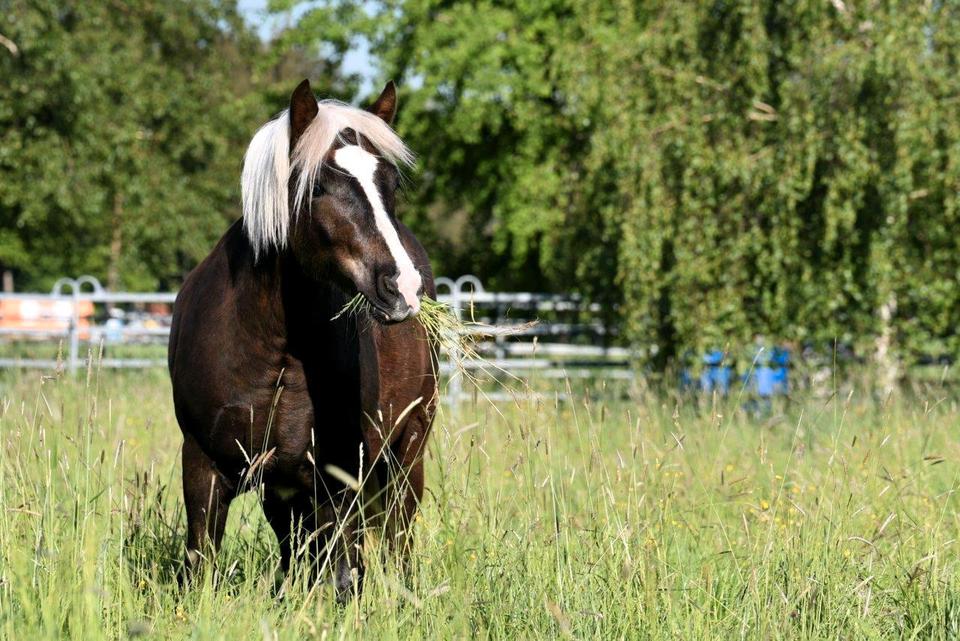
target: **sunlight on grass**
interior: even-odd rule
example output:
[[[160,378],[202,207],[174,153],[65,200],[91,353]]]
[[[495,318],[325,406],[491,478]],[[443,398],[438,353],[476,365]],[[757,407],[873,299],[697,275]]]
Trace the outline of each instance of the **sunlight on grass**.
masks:
[[[182,555],[184,520],[179,487],[179,437],[163,372],[102,375],[76,381],[31,375],[2,379],[0,489],[0,636],[9,639],[58,638],[87,639],[165,638],[224,639],[376,638],[697,638],[955,638],[960,632],[960,584],[957,579],[958,404],[941,389],[880,405],[858,391],[791,403],[768,420],[752,420],[731,402],[577,395],[566,401],[523,400],[493,408],[485,401],[440,414],[429,448],[427,494],[417,521],[415,558],[407,578],[393,562],[369,561],[364,596],[343,608],[335,605],[328,588],[280,577],[278,546],[251,493],[232,508],[223,553],[190,591],[180,592],[175,577]]]

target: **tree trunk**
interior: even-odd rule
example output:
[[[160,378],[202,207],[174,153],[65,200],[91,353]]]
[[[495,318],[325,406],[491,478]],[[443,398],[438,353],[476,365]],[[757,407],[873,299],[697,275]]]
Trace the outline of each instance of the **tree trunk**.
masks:
[[[108,266],[107,281],[107,289],[110,291],[118,291],[120,283],[120,264],[123,246],[122,229],[123,195],[119,192],[115,192],[113,200],[112,233],[110,245],[110,261]]]
[[[894,331],[892,320],[896,313],[897,305],[896,294],[891,292],[888,298],[879,308],[880,332],[875,343],[875,360],[878,389],[885,400],[896,392],[900,375],[900,363],[894,344]]]

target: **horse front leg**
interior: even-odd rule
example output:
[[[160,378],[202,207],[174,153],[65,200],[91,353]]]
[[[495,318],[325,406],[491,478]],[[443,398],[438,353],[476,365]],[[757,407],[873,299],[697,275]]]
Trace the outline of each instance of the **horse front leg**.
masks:
[[[192,436],[185,434],[182,455],[183,490],[187,519],[187,538],[185,559],[180,578],[181,585],[192,576],[205,558],[212,558],[220,548],[231,502],[235,495],[235,489],[218,470],[214,462],[205,454]]]
[[[388,469],[389,479],[385,496],[386,510],[385,533],[389,548],[399,563],[403,572],[408,573],[412,555],[413,539],[412,532],[414,519],[423,496],[424,488],[424,465],[423,458],[425,439],[429,424],[427,420],[417,420],[421,417],[414,417],[395,446],[393,460],[389,462]]]
[[[303,542],[302,527],[303,511],[296,511],[291,504],[284,500],[280,494],[268,487],[262,496],[261,505],[267,520],[274,532],[278,541],[282,572],[286,575],[290,571],[291,561],[295,552],[295,547]]]
[[[330,534],[326,548],[326,557],[332,569],[332,578],[338,602],[345,603],[362,592],[365,570],[362,554],[363,538],[363,528],[360,522],[356,492],[345,492],[336,505],[328,505],[327,517],[330,524]]]
[[[409,569],[413,543],[412,527],[424,490],[424,475],[422,459],[418,459],[407,465],[393,470],[388,496],[388,508],[385,533],[391,553],[397,558],[405,572]]]
[[[280,548],[282,570],[288,574],[292,572],[312,583],[327,577],[334,587],[338,602],[343,603],[362,591],[364,568],[362,555],[363,533],[359,520],[354,492],[343,491],[335,496],[316,502],[301,496],[287,502],[268,492],[262,503],[266,517],[276,533]]]

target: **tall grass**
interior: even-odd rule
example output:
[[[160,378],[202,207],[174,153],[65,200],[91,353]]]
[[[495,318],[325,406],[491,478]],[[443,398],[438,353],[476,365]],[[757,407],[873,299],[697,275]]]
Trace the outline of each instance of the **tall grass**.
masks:
[[[179,491],[179,434],[172,412],[168,382],[162,373],[90,374],[74,380],[30,375],[2,379],[0,422],[0,638],[108,639],[499,638],[781,639],[948,638],[960,637],[960,582],[957,577],[959,405],[937,388],[919,397],[877,403],[855,389],[829,397],[796,400],[759,420],[741,410],[739,400],[633,399],[585,392],[569,384],[566,400],[521,400],[494,408],[485,401],[443,413],[433,433],[428,456],[428,492],[416,524],[416,550],[408,578],[392,563],[369,562],[364,596],[338,607],[328,590],[278,576],[278,546],[251,493],[233,504],[223,552],[190,590],[181,593],[174,578],[182,556],[184,516]]]

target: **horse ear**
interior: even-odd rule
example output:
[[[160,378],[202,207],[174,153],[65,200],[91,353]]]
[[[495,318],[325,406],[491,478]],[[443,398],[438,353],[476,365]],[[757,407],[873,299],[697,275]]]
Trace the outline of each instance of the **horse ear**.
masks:
[[[397,111],[397,102],[396,87],[394,82],[390,79],[387,83],[377,99],[369,109],[370,112],[378,116],[388,124],[392,124]]]
[[[296,87],[291,96],[289,112],[290,120],[290,147],[292,152],[298,139],[317,115],[319,110],[317,100],[312,91],[309,80],[305,79]]]

